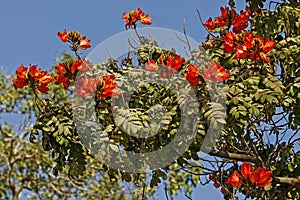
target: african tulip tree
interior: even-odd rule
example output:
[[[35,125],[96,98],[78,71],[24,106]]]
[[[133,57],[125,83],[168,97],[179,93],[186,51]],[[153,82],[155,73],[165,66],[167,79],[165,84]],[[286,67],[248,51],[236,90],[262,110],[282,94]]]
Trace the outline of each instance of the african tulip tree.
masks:
[[[270,2],[274,9],[262,9],[263,0],[249,1],[249,5],[240,11],[236,10],[234,1],[230,0],[228,6],[221,7],[219,16],[203,21],[198,11],[200,20],[208,33],[207,39],[195,50],[190,49],[189,56],[179,55],[176,51],[159,47],[154,38],[148,38],[139,34],[138,23],[150,26],[152,18],[140,8],[122,14],[126,29],[134,29],[139,44],[122,59],[112,58],[105,62],[93,64],[81,57],[78,52],[91,47],[91,41],[76,31],[69,32],[65,30],[57,34],[63,43],[68,43],[77,58],[56,64],[55,71],[49,73],[37,68],[37,66],[20,66],[16,72],[17,76],[13,82],[16,88],[27,87],[36,100],[36,104],[38,108],[36,122],[31,132],[30,140],[41,137],[44,150],[51,151],[56,163],[53,173],[57,175],[66,168],[70,177],[80,177],[86,169],[88,157],[94,157],[104,164],[102,169],[113,179],[119,175],[123,181],[147,184],[150,179],[149,185],[153,187],[169,177],[178,176],[184,171],[191,172],[185,179],[193,186],[213,181],[216,188],[220,187],[225,199],[234,199],[242,196],[263,199],[298,199],[300,180],[299,161],[300,100],[299,89],[300,74],[299,57],[300,7],[298,1]],[[177,138],[178,133],[184,131],[171,153],[178,155],[173,161],[161,166],[169,157],[159,155],[153,160],[150,153],[162,149]],[[54,90],[64,90],[74,94],[75,108],[68,99],[63,99]],[[142,167],[155,165],[160,167],[151,170],[151,175],[149,179],[143,179]],[[190,132],[195,132],[194,136],[184,152],[180,152],[180,147],[188,141]],[[143,162],[136,161],[128,155],[142,155]],[[112,153],[108,156],[98,155],[102,150]],[[209,159],[200,156],[200,151],[209,154]],[[209,133],[219,131],[218,137],[212,137]],[[149,137],[139,137],[142,129]],[[164,112],[158,110],[157,103],[164,107]],[[140,87],[134,88],[129,83],[135,83]],[[191,101],[192,94],[196,95],[196,101]],[[115,168],[109,165],[109,161],[118,166]],[[146,79],[148,84],[138,85]],[[175,92],[169,88],[178,86]],[[127,156],[127,160],[122,160],[123,155]],[[188,39],[185,42],[190,48]],[[128,97],[128,91],[133,91]]]

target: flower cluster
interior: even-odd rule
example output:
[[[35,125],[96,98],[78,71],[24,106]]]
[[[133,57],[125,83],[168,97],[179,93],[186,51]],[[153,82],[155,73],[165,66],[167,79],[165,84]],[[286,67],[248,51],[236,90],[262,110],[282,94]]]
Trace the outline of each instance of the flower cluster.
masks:
[[[13,83],[15,88],[22,88],[28,85],[32,86],[33,87],[37,87],[40,92],[44,93],[48,93],[49,89],[47,86],[47,85],[53,81],[52,75],[47,72],[40,69],[37,70],[37,65],[30,65],[29,71],[27,73],[28,68],[23,65],[20,65],[16,71],[17,78],[13,79]]]
[[[101,80],[97,78],[93,78],[86,76],[87,77],[83,77],[78,81],[76,81],[75,86],[77,90],[75,96],[79,96],[84,98],[89,97],[96,95],[96,98],[100,99],[104,99],[108,97],[111,97],[120,95],[120,91],[115,82],[115,76],[113,75],[107,75],[101,78]]]
[[[120,91],[118,87],[117,88],[117,83],[115,83],[115,76],[113,75],[107,75],[103,77],[103,87],[101,89],[101,94],[100,99],[105,99],[107,97],[117,96],[120,95]]]
[[[248,31],[243,32],[239,34],[232,33],[227,31],[225,35],[221,37],[225,43],[222,45],[222,49],[223,47],[225,53],[229,53],[234,51],[235,55],[234,59],[241,59],[245,58],[249,56],[251,60],[259,61],[261,58],[264,62],[268,63],[270,59],[270,58],[266,56],[266,52],[267,53],[272,50],[275,46],[275,42],[274,40],[266,39],[261,38],[259,35],[256,36]]]
[[[229,70],[226,69],[219,64],[218,63],[210,62],[208,68],[204,69],[203,73],[203,77],[206,82],[210,81],[215,82],[222,82],[228,79],[229,75]]]
[[[99,79],[95,79],[85,76],[87,77],[81,77],[81,79],[75,82],[75,86],[77,90],[75,96],[79,96],[85,98],[93,95],[94,94],[95,94],[97,86],[99,85]]]
[[[180,70],[185,61],[185,59],[176,54],[174,55],[166,55],[162,54],[156,61],[152,59],[149,60],[145,65],[145,70],[152,72],[156,72],[156,71],[160,70],[160,76],[163,78],[169,77],[173,76],[176,72]]]
[[[75,61],[62,63],[57,64],[55,67],[57,74],[54,78],[56,80],[55,84],[63,84],[65,89],[67,89],[68,88],[70,84],[70,80],[74,80],[76,76],[79,71],[82,73],[88,70],[88,68],[92,68],[92,64],[88,61],[84,61],[79,60]]]
[[[125,25],[126,29],[131,28],[136,28],[136,25],[137,21],[141,21],[139,22],[145,25],[151,25],[152,23],[152,19],[149,14],[145,14],[140,7],[135,10],[131,10],[130,12],[126,13],[125,11],[122,15],[122,19],[125,20],[126,24]]]
[[[189,72],[185,73],[185,77],[189,82],[191,85],[195,86],[199,84],[200,83],[200,79],[199,75],[200,75],[199,71],[198,66],[196,66],[192,64],[191,63],[188,67],[188,71]]]
[[[226,183],[231,185],[234,187],[238,187],[245,183],[249,182],[250,179],[250,182],[260,188],[265,187],[271,184],[272,182],[272,173],[271,171],[267,171],[265,167],[263,168],[259,168],[255,169],[249,162],[243,162],[241,166],[241,173],[242,177],[241,177],[239,172],[238,171],[234,171],[227,180]]]
[[[233,32],[235,33],[239,33],[246,28],[247,28],[248,24],[248,21],[250,17],[251,13],[250,9],[247,6],[245,9],[246,11],[241,10],[239,15],[234,9],[230,9],[227,7],[221,7],[221,16],[214,19],[214,21],[210,18],[203,24],[208,30],[212,30],[219,27],[225,27],[230,28],[231,24],[233,27]]]
[[[75,51],[77,51],[80,47],[82,50],[86,50],[86,49],[91,47],[90,42],[90,40],[88,40],[87,41],[86,36],[83,36],[79,33],[75,31],[67,32],[65,28],[63,32],[58,32],[57,34],[59,38],[60,38],[63,43],[68,42],[72,44],[71,49]]]

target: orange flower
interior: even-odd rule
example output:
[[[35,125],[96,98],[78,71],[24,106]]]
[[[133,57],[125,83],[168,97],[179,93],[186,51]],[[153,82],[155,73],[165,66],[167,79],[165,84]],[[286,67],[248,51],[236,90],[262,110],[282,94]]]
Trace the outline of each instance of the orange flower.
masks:
[[[221,11],[221,15],[222,13],[221,17],[216,17],[214,21],[214,23],[220,27],[228,26],[228,14],[229,8],[227,7],[223,8],[225,7],[221,7],[220,9]]]
[[[113,75],[109,76],[111,75],[107,75],[103,77],[104,85],[103,90],[102,88],[102,93],[100,97],[101,99],[105,99],[107,97],[117,96],[120,95],[120,92],[118,88],[117,89],[117,84],[114,82],[115,78],[115,76]]]
[[[207,20],[206,21],[203,25],[205,27],[209,30],[211,30],[215,28],[214,22],[213,22],[211,17]]]
[[[52,83],[53,77],[52,79],[52,74],[50,74],[46,72],[47,73],[43,73],[43,76],[40,77],[39,82],[39,83],[43,85],[48,85],[51,81]]]
[[[226,184],[230,184],[234,187],[239,187],[241,185],[241,181],[240,176],[238,172],[239,171],[234,171],[234,173],[227,179]]]
[[[86,49],[91,47],[90,42],[90,40],[88,40],[87,41],[86,36],[82,37],[80,40],[79,47],[84,50],[86,50]]]
[[[71,71],[72,74],[75,74],[75,72],[81,69],[83,65],[82,62],[83,61],[78,60],[76,61],[74,61],[72,62]]]
[[[139,20],[142,24],[147,25],[151,25],[152,23],[151,19],[152,21],[152,19],[149,14],[144,14],[143,12],[140,16]]]
[[[222,49],[223,48],[225,53],[228,53],[233,51],[235,47],[236,37],[236,35],[234,33],[226,31],[226,35],[222,36],[222,38],[225,43],[225,44],[222,45]]]
[[[70,82],[69,78],[63,75],[63,74],[59,74],[55,76],[54,79],[56,80],[55,84],[57,85],[63,83],[64,87],[64,89],[67,89],[69,87],[70,83]]]
[[[264,168],[257,168],[254,172],[250,173],[250,180],[251,182],[256,184],[258,188],[259,187],[264,187],[270,185],[272,181],[272,172],[270,171],[266,171],[266,170],[265,166]]]
[[[17,78],[13,79],[13,84],[15,88],[22,88],[28,85],[28,81],[25,79],[26,80],[22,79]]]
[[[234,58],[235,59],[242,59],[248,56],[248,51],[247,47],[243,45],[244,46],[237,46],[236,49],[235,54],[236,54]]]
[[[241,166],[241,173],[244,178],[247,179],[252,171],[254,170],[253,166],[248,162],[243,162]]]
[[[247,13],[247,12],[242,11],[241,10],[240,15],[237,15],[232,22],[233,28],[233,32],[235,33],[239,33],[246,28],[247,28],[248,24],[249,16]]]
[[[37,65],[32,65],[34,66],[30,66],[30,68],[28,74],[34,79],[35,83],[36,84],[39,91],[43,93],[46,93],[50,90],[47,87],[48,84],[53,81],[52,74],[50,74],[47,72],[40,69],[39,70],[35,69],[37,68]]]
[[[23,66],[25,65],[20,65],[16,71],[17,78],[13,79],[13,84],[15,88],[22,88],[28,85],[28,77],[27,73],[28,67]]]
[[[220,27],[228,26],[228,21],[220,17],[216,17],[214,21],[214,25],[215,24]]]
[[[199,75],[198,67],[194,65],[190,64],[188,68],[188,72],[186,73],[185,74],[185,78],[189,81],[191,85],[195,86],[199,84],[200,80]]]
[[[229,70],[227,70],[223,67],[218,64],[211,62],[210,65],[210,67],[206,69],[204,69],[204,74],[203,76],[204,80],[208,82],[210,80],[214,82],[221,82],[227,80],[229,76]]]
[[[27,79],[28,75],[27,77],[27,71],[28,67],[23,66],[25,65],[20,65],[16,71],[16,74],[19,79]]]
[[[153,22],[151,22],[152,19],[149,14],[144,14],[141,8],[137,8],[136,10],[132,10],[129,12],[128,13],[124,12],[122,15],[122,19],[125,20],[126,24],[125,25],[126,29],[131,28],[136,28],[136,22],[139,21],[143,24],[148,25],[149,25]]]
[[[59,63],[59,64],[55,66],[55,68],[59,74],[65,74],[67,72],[66,69],[65,63]]]
[[[275,46],[275,41],[273,40],[268,39],[264,39],[259,36],[254,36],[253,33],[246,32],[245,36],[243,39],[244,47],[243,49],[247,48],[248,54],[252,60],[256,60],[257,61],[261,58],[264,62],[268,63],[270,59],[270,58],[266,56],[266,52],[267,53],[272,50]],[[242,58],[239,56],[235,57],[238,58]]]
[[[91,96],[94,94],[95,94],[97,86],[99,82],[99,79],[95,79],[88,77],[83,77],[78,81],[76,81],[75,86],[78,91],[76,92],[75,96],[80,96],[84,98]]]
[[[227,7],[223,8],[225,7],[222,7],[220,8],[222,16],[223,19],[227,19],[228,17],[229,8]]]
[[[69,87],[70,83],[70,81],[68,77],[67,76],[67,70],[68,70],[65,63],[61,63],[57,65],[56,64],[55,69],[56,69],[58,73],[54,78],[56,80],[55,84],[57,85],[63,83],[65,89],[67,89]]]
[[[245,36],[243,38],[243,42],[244,44],[248,49],[252,49],[254,44],[253,39],[254,41],[254,34],[247,31],[245,34]]]
[[[149,60],[145,65],[145,70],[152,72],[154,72],[158,71],[159,66],[157,65],[153,59]]]
[[[185,61],[185,59],[180,57],[180,56],[176,54],[177,55],[172,56],[168,56],[167,59],[167,61],[166,66],[167,66],[169,70],[178,71],[184,63]]]
[[[37,70],[37,65],[31,65],[28,74],[27,71],[28,67],[25,67],[22,65],[16,70],[17,78],[13,79],[13,83],[15,88],[22,88],[30,83],[33,85],[37,86],[38,90],[39,90],[44,93],[47,93],[49,89],[48,90],[47,86],[53,80],[52,78],[52,74],[50,74],[45,71],[41,70],[42,69]]]
[[[34,78],[35,81],[37,81],[45,74],[43,73],[44,71],[40,69],[38,71],[37,69],[37,65],[33,65],[32,67],[31,65],[28,73],[32,78]]]
[[[69,38],[68,39],[68,35],[66,30],[65,28],[63,32],[58,32],[57,34],[59,38],[60,38],[62,42],[67,42]]]

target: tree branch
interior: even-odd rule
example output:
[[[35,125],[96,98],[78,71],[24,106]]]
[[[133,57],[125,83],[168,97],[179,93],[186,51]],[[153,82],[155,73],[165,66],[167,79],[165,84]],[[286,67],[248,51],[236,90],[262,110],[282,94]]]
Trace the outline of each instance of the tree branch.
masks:
[[[298,185],[300,186],[300,176],[291,178],[285,177],[274,177],[274,181],[279,183],[291,185],[295,186]]]
[[[230,153],[225,151],[221,151],[213,150],[209,152],[204,152],[207,153],[212,156],[216,156],[217,157],[230,159],[240,161],[245,161],[257,164],[259,163],[259,160],[256,158],[252,156],[245,154]]]

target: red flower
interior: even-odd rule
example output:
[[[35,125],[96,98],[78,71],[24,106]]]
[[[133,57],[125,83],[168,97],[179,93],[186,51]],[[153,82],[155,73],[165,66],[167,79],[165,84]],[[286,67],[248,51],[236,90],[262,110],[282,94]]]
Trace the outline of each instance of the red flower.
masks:
[[[128,13],[124,12],[122,15],[122,19],[125,20],[126,24],[125,25],[126,29],[129,28],[136,28],[136,22],[139,21],[143,24],[148,25],[149,25],[153,22],[150,21],[152,20],[149,14],[144,14],[141,8],[137,8],[136,10],[132,10],[129,12]]]
[[[35,66],[30,66],[30,68],[28,74],[35,79],[35,84],[36,84],[39,91],[43,93],[47,93],[49,90],[49,88],[47,88],[47,85],[53,81],[52,74],[50,74],[47,72],[40,69],[38,70],[36,70],[37,65],[33,65]]]
[[[23,66],[25,65],[20,65],[16,71],[16,74],[19,79],[27,79],[28,75],[27,77],[27,71],[28,67]]]
[[[168,56],[166,66],[167,66],[169,70],[175,71],[175,72],[179,70],[184,63],[185,61],[185,59],[180,57],[180,56],[176,54],[177,55],[172,56]]]
[[[84,50],[86,50],[86,49],[91,47],[90,42],[90,40],[88,40],[87,41],[86,36],[82,37],[80,40],[79,47]]]
[[[76,92],[75,96],[80,96],[84,98],[91,96],[96,92],[97,84],[98,86],[99,81],[98,79],[94,79],[89,77],[83,77],[78,81],[76,81],[75,86],[78,91]]]
[[[149,14],[142,13],[140,16],[139,20],[142,24],[147,25],[151,25],[152,23],[151,19],[152,21],[152,19]]]
[[[275,41],[273,40],[271,40],[267,38],[267,40],[266,38],[262,47],[262,52],[259,53],[261,54],[259,54],[263,61],[267,63],[268,63],[270,59],[265,54],[272,50],[275,46]]]
[[[236,49],[235,54],[236,54],[234,58],[237,59],[242,59],[246,57],[247,57],[248,53],[247,49],[248,50],[246,46],[237,46]]]
[[[237,15],[232,22],[233,28],[233,32],[235,33],[239,33],[246,28],[247,28],[248,24],[249,16],[246,12],[242,11],[241,10],[240,15]]]
[[[54,79],[56,80],[55,84],[57,85],[63,83],[64,87],[64,89],[67,89],[69,87],[70,83],[70,82],[69,78],[63,75],[63,74],[59,74],[55,76]]]
[[[66,72],[66,67],[64,63],[61,63],[57,65],[56,64],[55,68],[58,72],[60,74],[65,74]]]
[[[37,86],[38,90],[39,90],[44,93],[47,93],[49,89],[47,87],[48,84],[53,81],[52,74],[50,74],[45,71],[41,70],[42,69],[37,70],[37,65],[31,65],[28,74],[27,71],[28,67],[25,67],[22,65],[16,70],[17,78],[13,79],[13,83],[15,88],[21,88],[28,85],[30,83],[33,85]]]
[[[215,188],[219,188],[220,186],[220,184],[215,182],[214,184],[213,184]]]
[[[244,46],[241,46],[237,47],[236,51],[236,55],[235,58],[245,58],[248,54],[252,60],[256,60],[257,61],[261,58],[264,62],[268,63],[270,59],[266,56],[266,52],[267,53],[275,47],[275,43],[274,40],[266,39],[265,40],[259,36],[254,36],[254,34],[252,33],[246,32],[244,37],[243,40]]]
[[[222,7],[220,8],[222,16],[223,19],[227,19],[228,18],[228,14],[229,8],[227,7],[223,8],[225,7]]]
[[[214,180],[216,177],[216,173],[214,171],[209,177],[210,180]]]
[[[48,93],[49,89],[45,84],[41,84],[39,85],[38,86],[38,90],[43,93]]]
[[[254,34],[247,31],[245,34],[245,36],[243,38],[243,42],[245,46],[249,49],[252,49],[254,44]]]
[[[252,13],[249,7],[247,5],[245,8],[247,15],[251,16],[251,12]]]
[[[264,168],[257,168],[254,172],[250,173],[250,180],[251,182],[256,184],[258,188],[259,187],[264,187],[270,185],[272,181],[272,172],[270,171],[266,171],[266,170],[265,166]]]
[[[234,171],[234,173],[227,179],[226,184],[230,184],[234,187],[239,187],[241,185],[241,181],[240,176],[238,172],[239,171]]]
[[[37,81],[44,75],[44,71],[40,69],[38,71],[37,69],[37,65],[34,65],[30,66],[30,68],[28,74],[33,78],[34,78],[35,81]]]
[[[56,69],[58,73],[54,78],[56,80],[55,84],[57,85],[63,83],[65,89],[67,89],[69,87],[70,83],[69,77],[67,77],[67,73],[69,70],[66,65],[65,63],[61,63],[57,65],[56,64],[55,69]]]
[[[199,75],[198,67],[194,65],[190,64],[188,68],[188,72],[186,73],[185,74],[185,78],[189,81],[191,85],[195,86],[199,84],[200,80]]]
[[[58,32],[57,34],[59,38],[60,38],[62,42],[67,42],[69,38],[68,39],[68,35],[66,30],[65,28],[63,32]]]
[[[78,60],[76,61],[74,61],[72,62],[71,71],[72,74],[75,74],[75,72],[81,69],[83,65],[82,61]]]
[[[224,194],[226,194],[226,192],[225,188],[222,187],[221,189],[221,193]]]
[[[241,173],[244,178],[247,179],[254,169],[252,165],[248,162],[243,162],[241,166]]]
[[[117,84],[114,82],[115,78],[115,76],[113,75],[109,76],[111,75],[107,75],[103,77],[104,85],[103,90],[102,88],[102,93],[100,97],[101,99],[105,99],[107,97],[118,96],[120,93],[119,89],[117,88]]]
[[[52,83],[53,77],[52,79],[52,74],[50,74],[46,72],[47,73],[43,73],[43,77],[42,75],[39,80],[40,84],[45,85],[45,86],[49,84],[51,81]]]
[[[220,27],[228,26],[228,22],[223,19],[224,18],[216,17],[214,21],[214,24],[218,25]]]
[[[206,69],[204,69],[204,74],[203,76],[204,80],[208,82],[210,80],[214,82],[221,82],[227,80],[229,76],[229,71],[227,70],[223,67],[218,64],[211,62],[210,65],[210,67]]]
[[[22,65],[20,65],[16,71],[17,78],[13,79],[13,84],[15,88],[22,88],[28,85],[28,77],[27,73],[28,67],[26,67]]]
[[[225,53],[228,53],[233,51],[235,47],[236,37],[236,35],[234,33],[226,31],[226,35],[222,36],[222,38],[225,43],[225,44],[222,45],[222,49],[223,48]]]
[[[145,70],[152,72],[154,72],[158,71],[159,66],[158,68],[158,66],[153,59],[149,60],[145,65]]]
[[[214,22],[213,22],[211,17],[207,20],[206,21],[203,25],[205,27],[209,30],[211,30],[215,28]]]

